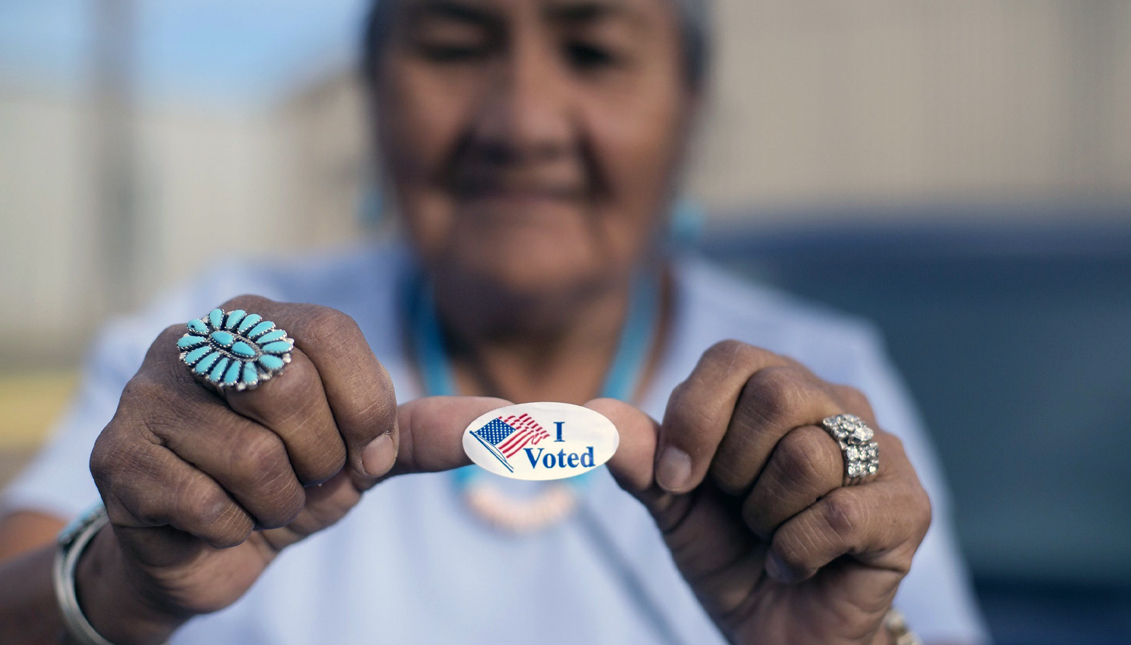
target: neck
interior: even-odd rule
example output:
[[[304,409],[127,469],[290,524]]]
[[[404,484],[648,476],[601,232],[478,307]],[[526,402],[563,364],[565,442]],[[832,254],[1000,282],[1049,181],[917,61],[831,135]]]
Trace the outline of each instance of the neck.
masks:
[[[443,284],[436,284],[436,306],[443,329],[456,389],[462,395],[496,396],[517,402],[552,400],[580,404],[599,396],[611,363],[617,351],[630,304],[631,280],[625,280],[572,297],[503,300],[472,297],[473,289],[444,289]],[[649,348],[648,373],[654,362],[658,341]],[[663,337],[662,315],[656,338]],[[489,307],[475,307],[475,303],[489,302]]]

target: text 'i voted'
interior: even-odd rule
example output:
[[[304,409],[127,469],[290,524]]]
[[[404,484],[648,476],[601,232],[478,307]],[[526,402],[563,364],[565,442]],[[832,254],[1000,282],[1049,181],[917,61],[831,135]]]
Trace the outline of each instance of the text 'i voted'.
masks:
[[[606,463],[614,455],[619,443],[619,434],[611,421],[596,411],[576,405],[553,402],[539,402],[515,405],[497,409],[479,417],[464,431],[462,442],[465,453],[479,466],[495,474],[522,480],[556,480],[580,475]]]

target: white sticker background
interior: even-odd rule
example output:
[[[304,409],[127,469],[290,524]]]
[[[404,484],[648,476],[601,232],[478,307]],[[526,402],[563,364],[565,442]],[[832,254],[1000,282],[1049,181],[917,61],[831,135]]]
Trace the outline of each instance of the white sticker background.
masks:
[[[538,402],[503,407],[482,415],[469,425],[462,437],[463,449],[473,462],[492,473],[511,478],[526,480],[554,480],[580,475],[606,463],[614,454],[619,444],[619,434],[610,420],[598,412],[572,404],[553,402]]]

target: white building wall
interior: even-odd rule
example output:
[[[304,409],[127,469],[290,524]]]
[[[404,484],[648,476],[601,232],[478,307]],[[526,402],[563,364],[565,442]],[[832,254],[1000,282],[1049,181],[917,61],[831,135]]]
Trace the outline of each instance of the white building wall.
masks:
[[[792,0],[716,0],[717,58],[701,140],[689,173],[688,191],[703,200],[718,221],[743,217],[751,225],[797,224],[848,205],[858,217],[908,217],[892,205],[1090,203],[1123,205],[1110,212],[1131,213],[1131,4],[1121,0],[998,0],[799,2]],[[356,215],[370,176],[362,95],[355,79],[343,71],[306,84],[275,104],[234,109],[207,108],[187,102],[142,106],[137,122],[138,302],[224,256],[286,252],[353,241],[364,233]],[[0,367],[73,362],[99,322],[99,226],[95,219],[90,116],[81,99],[0,87]],[[1000,217],[1028,218],[1026,209],[971,208],[965,215],[995,225]]]
[[[27,358],[34,362],[40,349],[48,355],[55,354],[54,342],[68,347],[63,352],[74,350],[67,335],[80,325],[91,304],[83,279],[94,271],[91,241],[95,233],[91,209],[92,182],[83,162],[86,140],[81,114],[72,103],[49,97],[35,98],[0,93],[0,339],[0,357],[6,351],[26,347],[36,348]]]
[[[1050,200],[1131,201],[1131,3],[1114,0],[1089,1],[1027,0],[920,2],[864,0],[848,3],[771,0],[721,0],[716,4],[720,31],[716,75],[699,162],[692,171],[692,189],[720,214],[786,209],[796,218],[805,207],[849,204],[1038,202]]]

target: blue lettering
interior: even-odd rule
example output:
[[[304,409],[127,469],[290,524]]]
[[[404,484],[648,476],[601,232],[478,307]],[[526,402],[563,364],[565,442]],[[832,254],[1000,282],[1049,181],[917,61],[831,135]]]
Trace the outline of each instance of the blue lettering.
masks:
[[[532,468],[536,468],[540,461],[545,468],[565,467],[574,468],[580,467],[587,468],[593,468],[595,463],[594,447],[590,445],[585,453],[566,453],[563,449],[556,454],[552,453],[544,453],[544,448],[538,448],[536,453],[529,447],[523,449],[526,453]]]
[[[539,458],[543,452],[543,448],[538,448],[539,454],[535,456],[531,448],[524,448],[525,452],[526,452],[531,463],[532,468],[536,468]]]
[[[557,432],[555,442],[563,442],[562,434],[564,422],[558,421],[553,423],[555,423]]]

